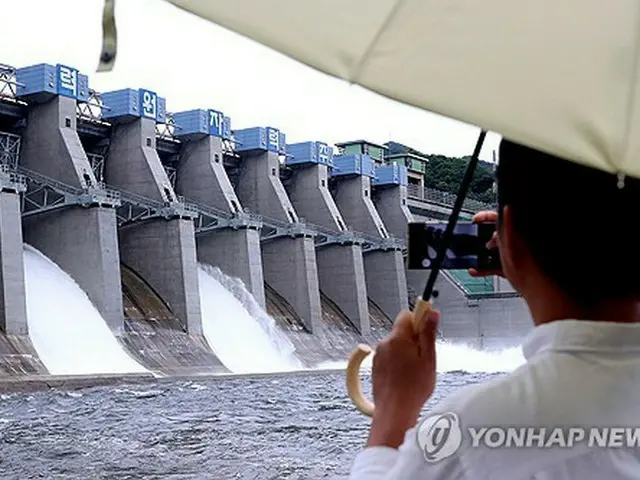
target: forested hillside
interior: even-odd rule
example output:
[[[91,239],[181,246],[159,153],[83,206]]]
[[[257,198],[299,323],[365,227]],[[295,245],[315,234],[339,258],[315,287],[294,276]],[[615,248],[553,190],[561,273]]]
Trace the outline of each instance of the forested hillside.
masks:
[[[470,157],[449,157],[437,154],[426,154],[396,142],[389,142],[385,144],[388,149],[388,154],[410,153],[428,158],[425,175],[425,186],[432,188],[449,192],[456,195]],[[478,165],[467,197],[483,202],[492,203],[496,200],[492,189],[494,179],[493,164],[481,161]]]

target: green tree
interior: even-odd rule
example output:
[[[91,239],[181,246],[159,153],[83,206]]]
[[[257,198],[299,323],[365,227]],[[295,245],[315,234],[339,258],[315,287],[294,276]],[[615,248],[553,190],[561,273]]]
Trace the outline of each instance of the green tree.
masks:
[[[462,181],[465,171],[470,160],[470,156],[462,157],[450,157],[438,154],[425,154],[412,148],[397,142],[388,142],[386,145],[388,149],[387,155],[407,153],[416,155],[427,159],[425,178],[425,186],[431,188],[456,194]],[[468,192],[467,198],[489,203],[495,202],[495,195],[493,191],[494,177],[494,168],[492,163],[480,161],[474,173],[473,179]]]

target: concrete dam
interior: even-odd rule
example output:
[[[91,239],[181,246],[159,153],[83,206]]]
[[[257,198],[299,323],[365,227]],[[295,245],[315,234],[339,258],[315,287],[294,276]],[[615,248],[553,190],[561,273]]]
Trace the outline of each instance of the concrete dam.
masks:
[[[230,117],[209,108],[167,113],[165,100],[154,91],[127,88],[99,94],[90,88],[88,76],[68,66],[43,64],[18,68],[0,66],[0,377],[79,373],[90,363],[90,373],[149,373],[158,376],[238,373],[261,367],[272,370],[313,368],[327,361],[343,361],[358,342],[374,343],[386,335],[398,310],[409,307],[423,286],[428,272],[405,270],[407,222],[446,217],[452,205],[421,190],[419,196],[410,194],[406,165],[386,164],[357,142],[335,154],[333,147],[318,140],[287,144],[285,133],[268,126],[232,130]],[[491,288],[480,289],[462,272],[443,272],[439,281],[438,307],[443,312],[442,335],[446,340],[483,348],[516,346],[531,325],[523,301],[504,283],[491,278]],[[474,212],[465,207],[466,218]]]

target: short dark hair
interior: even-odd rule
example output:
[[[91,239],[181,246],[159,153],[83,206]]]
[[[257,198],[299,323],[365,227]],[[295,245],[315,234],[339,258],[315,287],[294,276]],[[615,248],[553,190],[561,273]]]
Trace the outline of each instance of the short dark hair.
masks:
[[[595,306],[607,301],[636,298],[640,299],[640,209],[640,179],[624,177],[624,188],[619,188],[617,175],[594,169],[503,139],[501,143],[497,173],[498,207],[501,215],[503,207],[509,205],[512,212],[513,227],[529,248],[530,254],[546,276],[581,307]]]

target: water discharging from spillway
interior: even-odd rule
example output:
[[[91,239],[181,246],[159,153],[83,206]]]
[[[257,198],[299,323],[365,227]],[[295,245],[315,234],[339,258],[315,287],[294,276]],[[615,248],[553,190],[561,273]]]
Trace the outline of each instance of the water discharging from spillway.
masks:
[[[210,346],[222,363],[234,373],[265,373],[291,371],[303,369],[303,365],[296,356],[294,347],[284,333],[279,330],[273,319],[264,311],[239,279],[228,277],[219,268],[199,263],[198,270],[204,334]]]
[[[520,346],[502,350],[492,351],[478,350],[465,345],[439,341],[436,348],[437,356],[437,371],[443,373],[457,371],[472,373],[499,373],[512,371],[525,362]],[[318,365],[318,369],[346,369],[346,361],[340,362],[325,362]],[[362,364],[362,371],[371,370],[373,355],[369,355]]]
[[[24,260],[27,312],[29,335],[40,358],[49,372],[55,375],[109,374],[146,373],[147,370],[130,357],[119,343],[100,314],[83,291],[74,280],[53,262],[33,247],[24,245]]]

